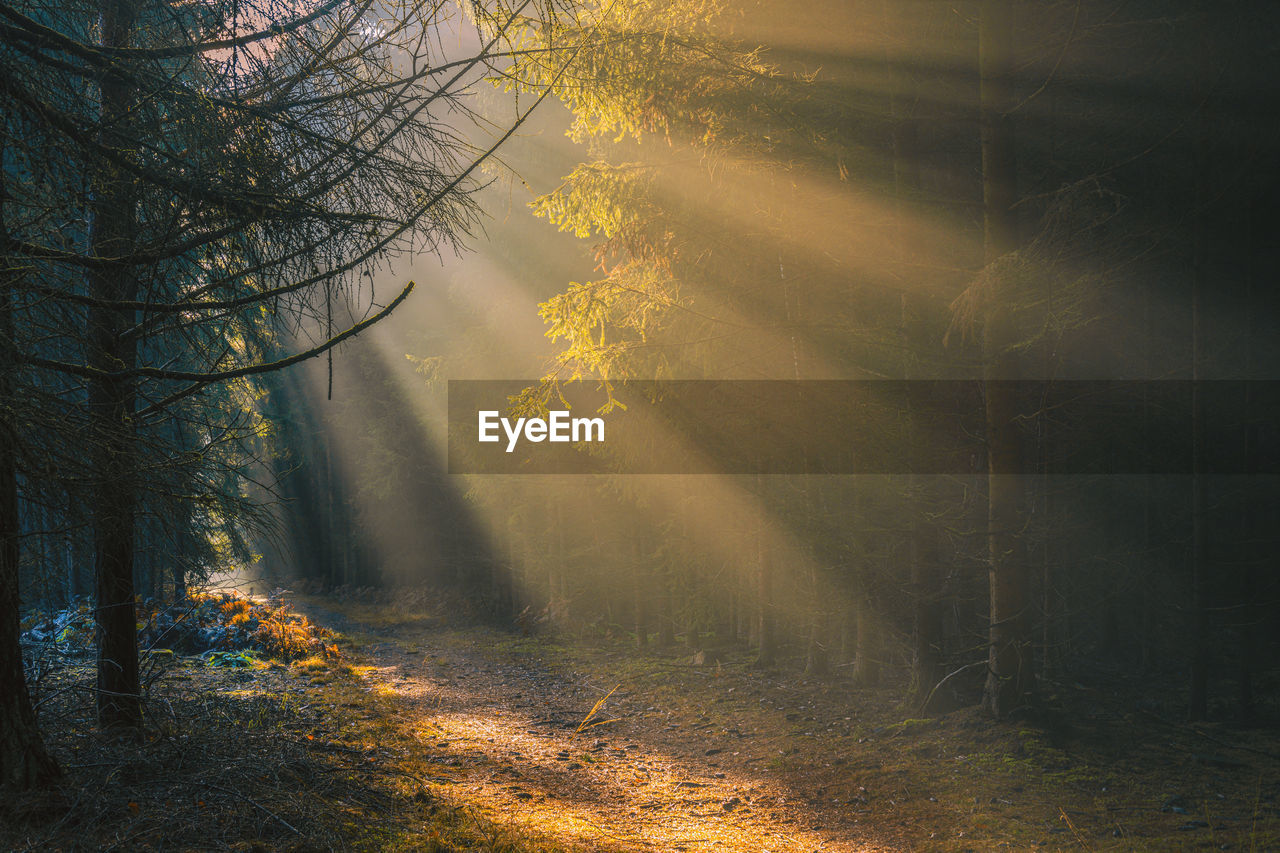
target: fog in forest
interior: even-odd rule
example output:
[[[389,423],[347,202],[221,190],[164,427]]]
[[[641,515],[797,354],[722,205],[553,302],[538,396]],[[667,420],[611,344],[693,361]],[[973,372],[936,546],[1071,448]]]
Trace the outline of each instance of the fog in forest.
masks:
[[[4,301],[0,303],[0,532],[3,536],[0,677],[0,783],[19,793],[0,846],[213,849],[705,850],[1268,849],[1280,840],[1280,609],[1275,559],[1280,463],[1278,12],[1269,4],[860,0],[803,4],[678,0],[602,3],[173,4],[156,0],[2,3]],[[477,437],[485,412],[524,424],[559,410],[602,423],[599,442]],[[168,830],[147,821],[177,797],[177,778],[202,792]],[[77,824],[50,791],[109,804]],[[183,771],[158,749],[190,737],[203,757]],[[252,754],[272,779],[236,775]],[[96,732],[139,732],[135,748]],[[226,820],[211,842],[209,802]]]

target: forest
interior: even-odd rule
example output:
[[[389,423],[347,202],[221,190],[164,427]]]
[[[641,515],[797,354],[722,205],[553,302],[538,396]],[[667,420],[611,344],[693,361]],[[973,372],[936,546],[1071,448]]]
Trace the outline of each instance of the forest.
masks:
[[[207,0],[0,0],[0,850],[569,851],[1280,850],[1280,5],[1196,0]]]

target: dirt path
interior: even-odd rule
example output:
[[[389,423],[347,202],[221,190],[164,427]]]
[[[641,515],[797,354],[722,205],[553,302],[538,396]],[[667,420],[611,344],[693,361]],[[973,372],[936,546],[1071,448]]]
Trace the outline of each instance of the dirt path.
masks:
[[[510,636],[499,632],[434,630],[428,626],[373,627],[310,605],[312,617],[361,637],[370,688],[393,698],[424,747],[440,755],[432,782],[449,801],[477,807],[496,819],[598,851],[863,851],[891,848],[863,843],[855,826],[844,824],[834,806],[800,801],[797,794],[761,768],[763,748],[747,749],[752,734],[735,730],[720,731],[705,717],[691,721],[650,703],[624,686],[595,681],[548,664],[535,651],[512,654]]]
[[[343,606],[343,614],[315,613],[316,618],[356,637],[368,663],[364,688],[386,698],[399,727],[398,749],[427,769],[433,793],[449,803],[477,809],[495,824],[522,825],[565,846],[593,851],[873,851],[1094,850],[1280,849],[1280,743],[1270,730],[1185,726],[1134,713],[1122,684],[1106,690],[1081,684],[1047,683],[1052,708],[1039,719],[995,723],[970,706],[938,717],[918,719],[901,702],[901,685],[859,689],[838,669],[828,678],[805,679],[792,666],[761,672],[743,652],[728,651],[723,665],[699,665],[673,651],[640,654],[615,641],[580,645],[477,628],[448,628],[437,618],[412,618],[387,605]]]

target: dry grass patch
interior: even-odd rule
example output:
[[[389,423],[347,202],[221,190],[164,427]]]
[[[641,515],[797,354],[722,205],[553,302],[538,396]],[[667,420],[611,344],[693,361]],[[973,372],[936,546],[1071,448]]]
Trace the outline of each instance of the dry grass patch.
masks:
[[[136,737],[123,738],[97,730],[92,715],[94,671],[86,661],[67,661],[39,683],[35,695],[45,736],[66,775],[53,790],[0,800],[0,849],[18,851],[129,849],[321,851],[326,850],[466,850],[526,853],[563,850],[502,827],[471,810],[448,803],[432,788],[433,761],[392,704],[364,680],[369,668],[316,655],[287,666],[229,668],[208,666],[197,658],[177,658],[151,687],[145,727]]]

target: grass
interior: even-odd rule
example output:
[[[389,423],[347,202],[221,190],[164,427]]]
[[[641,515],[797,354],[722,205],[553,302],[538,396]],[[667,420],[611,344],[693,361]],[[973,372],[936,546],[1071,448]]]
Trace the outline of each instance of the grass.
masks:
[[[1048,685],[1054,713],[997,725],[970,708],[922,719],[901,704],[902,684],[864,690],[839,679],[804,679],[785,665],[766,672],[753,668],[747,652],[721,652],[718,667],[691,667],[686,651],[640,655],[620,641],[574,642],[555,636],[526,637],[477,627],[452,627],[430,612],[320,602],[350,624],[350,635],[396,646],[413,657],[424,674],[448,681],[459,658],[519,665],[547,685],[589,682],[617,692],[595,706],[586,700],[566,731],[581,721],[618,720],[577,735],[635,739],[649,752],[727,775],[741,787],[738,808],[784,821],[799,814],[860,833],[878,849],[1159,851],[1280,849],[1280,737],[1271,729],[1244,729],[1221,723],[1190,728],[1137,709],[1160,685],[1103,684],[1104,689]],[[68,777],[54,792],[0,802],[0,849],[410,850],[554,853],[579,849],[545,834],[551,826],[519,826],[453,791],[455,734],[446,718],[433,722],[409,713],[384,674],[368,664],[345,636],[336,636],[341,659],[329,651],[238,669],[208,667],[188,658],[160,657],[142,741],[119,741],[96,731],[91,720],[92,673],[86,664],[70,661],[39,685],[41,724]],[[584,773],[603,771],[612,759],[584,748],[585,741],[565,747]],[[490,761],[479,751],[469,761]]]
[[[138,738],[123,739],[98,731],[92,722],[92,667],[86,662],[68,661],[40,684],[36,696],[46,740],[64,770],[64,779],[51,790],[0,800],[0,849],[18,851],[71,849],[306,851],[341,849],[364,851],[493,851],[497,853],[557,853],[570,849],[500,824],[464,804],[449,802],[428,780],[440,773],[435,757],[388,698],[365,681],[369,667],[314,655],[289,665],[233,669],[206,666],[196,658],[178,658],[153,686],[147,704],[147,721]]]

